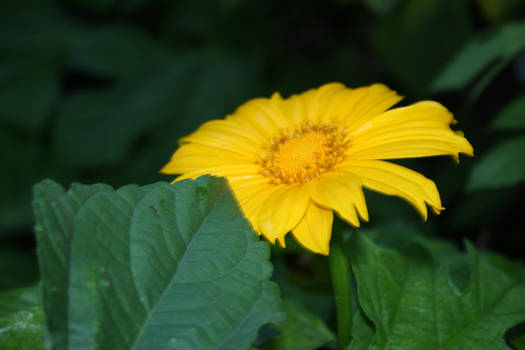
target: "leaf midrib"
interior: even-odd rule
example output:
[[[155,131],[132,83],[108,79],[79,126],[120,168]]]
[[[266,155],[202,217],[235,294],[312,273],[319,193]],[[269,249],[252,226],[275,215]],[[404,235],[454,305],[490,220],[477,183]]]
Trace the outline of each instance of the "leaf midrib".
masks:
[[[182,264],[191,246],[201,231],[203,227],[207,222],[211,214],[215,209],[217,205],[227,192],[225,189],[221,194],[215,201],[213,205],[207,213],[206,217],[199,226],[192,238],[188,244],[186,249],[183,255],[179,261],[170,281],[149,312],[146,312],[147,316],[144,321],[132,345],[131,350],[136,350],[140,340],[151,319],[152,316],[155,312],[160,302],[164,297],[166,293],[171,287],[174,283],[180,267]]]

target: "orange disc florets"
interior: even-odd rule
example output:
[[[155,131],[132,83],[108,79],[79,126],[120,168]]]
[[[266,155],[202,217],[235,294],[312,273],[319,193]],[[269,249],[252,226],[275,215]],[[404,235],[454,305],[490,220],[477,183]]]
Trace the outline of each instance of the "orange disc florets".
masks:
[[[264,152],[259,155],[259,163],[261,167],[261,174],[270,178],[272,183],[281,184],[304,183],[318,177],[324,172],[332,170],[338,163],[344,159],[344,151],[348,148],[349,142],[345,131],[331,124],[323,124],[313,125],[309,123],[302,126],[293,132],[287,131],[282,132],[277,136],[271,139]]]

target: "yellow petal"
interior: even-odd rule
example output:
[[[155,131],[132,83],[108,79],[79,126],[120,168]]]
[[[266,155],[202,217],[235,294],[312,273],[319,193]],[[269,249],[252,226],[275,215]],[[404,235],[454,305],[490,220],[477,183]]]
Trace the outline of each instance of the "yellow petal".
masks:
[[[255,176],[249,179],[236,179],[229,181],[232,190],[245,216],[250,223],[252,227],[259,235],[263,234],[258,225],[258,214],[262,204],[266,199],[276,191],[279,190],[279,187],[268,183],[268,179],[260,176]],[[272,241],[270,237],[265,236],[265,238],[274,242],[275,238]]]
[[[370,86],[355,89],[345,102],[340,105],[339,109],[340,119],[350,131],[357,129],[362,125],[388,109],[397,103],[403,98],[383,84],[374,84]]]
[[[255,166],[255,156],[249,156],[199,144],[192,143],[181,146],[173,155],[169,163],[164,166],[161,170],[162,173],[171,174],[181,174],[205,168],[235,165],[251,165]]]
[[[195,132],[185,137],[180,140],[181,144],[195,143],[224,150],[236,153],[240,153],[250,156],[257,152],[265,140],[241,125],[228,120],[213,120],[204,124]]]
[[[305,214],[310,197],[308,186],[302,185],[281,185],[279,189],[271,194],[261,205],[258,217],[258,226],[265,236],[269,238],[272,243],[277,239],[284,248],[284,236],[295,227]]]
[[[368,222],[368,213],[364,196],[362,189],[362,183],[360,178],[352,173],[344,172],[330,172],[322,175],[320,179],[312,186],[311,196],[313,201],[326,208],[334,209],[340,216],[351,224],[357,228],[360,224],[356,211],[356,207],[361,217]]]
[[[306,107],[305,109],[306,113],[306,119],[315,124],[328,117],[327,110],[334,101],[334,97],[340,92],[349,90],[343,84],[337,83],[330,83],[322,86],[317,89],[311,90],[301,95],[303,103]]]
[[[451,130],[449,126],[453,121],[453,116],[447,109],[438,103],[429,101],[425,101],[406,107],[389,110],[366,123],[350,135],[351,144],[345,155],[353,159],[393,159],[445,155],[450,155],[457,158],[459,153],[473,155],[473,149],[469,142],[460,134]]]
[[[435,183],[431,180],[416,172],[401,166],[387,162],[374,160],[347,160],[340,165],[341,170],[350,172],[360,177],[364,186],[372,190],[386,194],[400,197],[406,200],[413,205],[423,218],[427,220],[427,209],[425,203],[429,204],[437,214],[444,209],[441,205],[441,201]]]
[[[289,120],[292,130],[308,121],[315,124],[325,118],[328,106],[333,103],[333,96],[342,91],[351,91],[342,84],[338,83],[328,83],[316,89],[312,89],[298,95],[291,95],[288,99],[284,99],[277,93],[272,96],[271,100],[281,111],[283,116]]]
[[[292,129],[292,125],[287,118],[284,117],[280,108],[268,98],[258,98],[249,101],[240,106],[228,119],[240,124],[250,130],[250,134],[258,135],[259,138],[268,140],[276,135],[282,130]]]
[[[329,251],[329,245],[331,234],[333,219],[333,211],[321,208],[311,201],[310,201],[305,215],[296,227],[292,231],[293,235],[298,242],[306,248],[316,253],[328,255]]]
[[[288,99],[284,99],[277,93],[272,96],[272,102],[275,103],[282,112],[282,115],[288,119],[291,125],[296,126],[302,125],[306,118],[306,107],[303,98],[299,95],[291,95]]]
[[[192,171],[187,172],[180,176],[176,178],[173,182],[180,181],[186,179],[195,179],[203,175],[211,175],[221,177],[227,177],[228,180],[241,178],[247,180],[260,177],[258,174],[259,170],[257,166],[251,165],[244,165],[228,165],[217,167],[210,167],[202,168]]]

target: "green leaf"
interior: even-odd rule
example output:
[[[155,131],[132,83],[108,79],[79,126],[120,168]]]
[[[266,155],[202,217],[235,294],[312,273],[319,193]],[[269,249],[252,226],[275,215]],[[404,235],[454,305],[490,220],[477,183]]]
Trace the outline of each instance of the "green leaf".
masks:
[[[307,310],[291,301],[284,301],[281,306],[286,318],[273,326],[281,333],[277,336],[272,338],[263,345],[262,349],[267,350],[273,349],[278,350],[314,350],[326,344],[335,340],[334,335],[319,318]]]
[[[446,269],[432,262],[425,263],[420,260],[412,260],[394,251],[376,246],[373,242],[362,234],[355,234],[351,241],[353,270],[358,284],[358,292],[360,304],[367,316],[374,323],[376,335],[369,349],[443,349],[480,350],[509,349],[503,338],[505,331],[511,327],[525,320],[525,284],[523,280],[515,281],[503,272],[495,268],[469,245],[467,245],[470,279],[467,289],[461,293],[453,283]]]
[[[375,330],[373,325],[360,308],[354,315],[354,321],[352,331],[352,340],[350,344],[347,348],[347,350],[367,350],[372,342],[374,338],[375,334]]]
[[[498,188],[512,186],[525,180],[525,157],[523,157],[523,150],[525,150],[525,135],[519,136],[507,139],[487,152],[476,164],[472,170],[467,186],[467,191],[472,191],[481,189]]]
[[[44,343],[42,322],[43,324],[42,312],[40,308],[35,307],[29,310],[18,311],[5,318],[0,318],[0,348],[3,350],[44,350]]]
[[[35,350],[44,349],[43,326],[42,310],[39,305],[39,291],[38,286],[24,288],[0,292],[0,349],[5,350]]]
[[[48,179],[36,186],[34,204],[37,221],[36,230],[44,290],[44,307],[52,339],[57,349],[170,349],[175,346],[179,349],[248,349],[261,325],[279,320],[279,293],[276,285],[269,281],[272,270],[269,260],[269,247],[257,237],[241,214],[224,180],[210,177],[202,177],[194,181],[183,181],[175,184],[159,183],[142,187],[131,185],[115,190],[103,185],[86,186],[74,185],[68,193]]]
[[[448,64],[433,83],[433,91],[455,90],[463,88],[478,76],[491,65],[498,63],[507,63],[525,48],[525,22],[519,22],[508,24],[491,33],[481,33],[472,38],[454,58]]]
[[[67,194],[61,186],[47,179],[35,186],[34,191],[35,199],[33,203],[36,221],[35,230],[37,241],[37,247],[42,285],[43,310],[46,314],[47,328],[53,340],[53,345],[58,349],[66,349],[69,343],[68,326],[68,298],[71,241],[74,228],[74,219],[80,209],[89,199],[97,194],[111,191],[110,186],[100,185],[88,186],[74,185]]]
[[[515,99],[502,110],[491,123],[491,129],[510,130],[525,129],[525,95],[519,97]]]
[[[38,286],[31,287],[27,287],[13,290],[5,291],[0,292],[0,318],[5,317],[12,313],[23,310],[28,310],[35,306],[39,305],[39,293]]]

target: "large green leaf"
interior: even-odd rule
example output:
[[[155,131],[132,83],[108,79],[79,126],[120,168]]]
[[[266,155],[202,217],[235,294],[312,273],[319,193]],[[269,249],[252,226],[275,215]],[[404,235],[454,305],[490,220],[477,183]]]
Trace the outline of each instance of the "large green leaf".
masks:
[[[521,96],[515,99],[502,110],[495,118],[491,124],[492,129],[509,130],[525,129],[525,96]]]
[[[491,65],[501,63],[500,69],[525,48],[525,22],[519,22],[506,25],[491,33],[481,33],[477,35],[457,54],[437,77],[433,85],[434,91],[438,91],[459,89],[463,88]]]
[[[522,156],[525,149],[525,135],[519,136],[507,139],[500,144],[489,150],[476,164],[473,169],[467,185],[467,190],[472,191],[480,189],[497,188],[514,185],[525,180],[525,157]]]
[[[69,341],[68,330],[69,324],[68,299],[71,241],[74,228],[74,219],[80,209],[86,201],[97,194],[111,191],[110,186],[100,185],[88,186],[74,185],[67,194],[61,186],[48,180],[36,185],[34,191],[35,199],[33,203],[36,221],[35,230],[38,246],[38,254],[41,278],[43,283],[42,290],[43,308],[46,313],[47,327],[56,349],[66,349]]]
[[[76,185],[67,193],[56,184],[48,180],[36,185],[34,206],[37,217],[37,233],[44,290],[44,309],[49,320],[47,325],[57,349],[228,349],[248,349],[261,324],[278,320],[279,295],[276,285],[269,281],[272,271],[267,244],[259,240],[241,214],[224,180],[203,176],[195,181],[185,181],[172,185],[161,183],[140,187],[132,185],[115,190],[103,185],[88,186]]]
[[[284,301],[282,305],[282,309],[286,316],[286,318],[274,326],[281,333],[277,336],[272,338],[261,348],[265,350],[314,350],[326,344],[335,340],[333,333],[327,327],[317,316],[292,301]]]
[[[443,349],[480,350],[509,349],[503,338],[505,331],[511,327],[525,320],[525,281],[515,280],[493,266],[468,244],[468,263],[470,275],[470,281],[465,291],[461,292],[450,279],[447,269],[430,261],[410,259],[394,251],[376,245],[362,234],[354,234],[351,244],[353,268],[358,285],[358,292],[360,304],[366,315],[373,323],[376,334],[368,349]],[[364,348],[360,339],[355,338],[352,349]],[[369,342],[366,336],[363,341]]]

